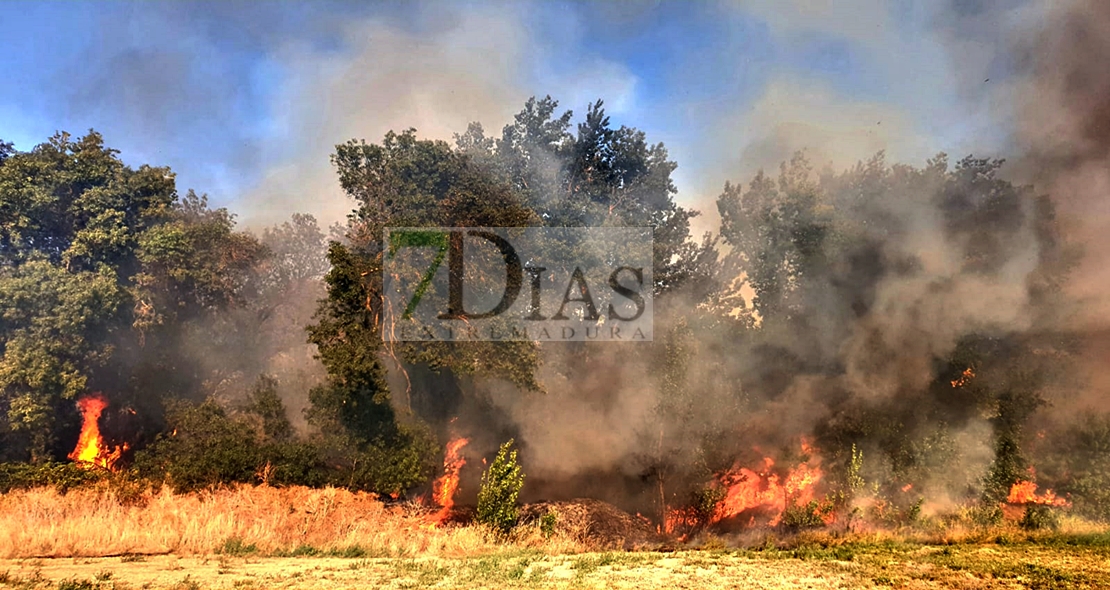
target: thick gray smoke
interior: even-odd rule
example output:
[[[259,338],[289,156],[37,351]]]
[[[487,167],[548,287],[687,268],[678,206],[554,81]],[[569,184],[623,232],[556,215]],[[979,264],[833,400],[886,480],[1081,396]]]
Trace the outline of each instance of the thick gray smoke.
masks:
[[[1056,4],[1043,20],[1041,26],[1015,43],[1017,60],[1022,76],[1014,92],[1016,119],[1014,138],[1020,173],[1042,191],[1051,194],[1079,260],[1066,288],[1081,304],[1061,312],[1061,328],[1083,334],[1083,358],[1078,367],[1077,379],[1082,385],[1079,397],[1069,396],[1056,401],[1054,410],[1065,423],[1078,415],[1110,409],[1110,374],[1105,367],[1110,311],[1110,266],[1106,262],[1110,247],[1110,72],[1101,64],[1110,52],[1110,5],[1096,0],[1078,0]]]
[[[1110,4],[1088,1],[1061,4],[1048,11],[1016,1],[989,11],[961,3],[934,15],[936,34],[952,51],[961,109],[985,116],[982,126],[1011,130],[983,139],[989,155],[1014,157],[997,174],[1035,185],[1036,194],[1020,188],[1009,209],[952,195],[938,201],[934,191],[869,187],[867,165],[820,184],[821,197],[840,207],[851,207],[852,191],[883,190],[885,195],[855,212],[870,249],[859,252],[858,268],[829,270],[806,287],[811,301],[820,301],[807,334],[767,328],[756,345],[702,340],[682,384],[693,402],[677,414],[660,408],[659,368],[634,351],[598,350],[585,366],[577,355],[548,350],[547,395],[541,397],[501,385],[475,385],[472,393],[497,409],[525,447],[524,457],[536,480],[573,482],[543,489],[552,494],[572,494],[596,473],[649,478],[654,436],[662,431],[680,437],[673,456],[692,462],[703,460],[704,436],[719,437],[735,456],[753,448],[784,449],[800,436],[813,436],[841,427],[844,420],[881,408],[905,421],[898,426],[925,442],[938,431],[952,450],[949,477],[933,475],[936,499],[975,486],[993,459],[998,416],[963,401],[943,402],[945,393],[933,393],[930,407],[922,398],[944,369],[937,360],[950,358],[968,335],[1029,340],[1051,334],[1033,354],[1047,376],[1073,362],[1051,337],[1105,325],[1109,271],[1104,263],[1110,220],[1110,78],[1097,57],[1110,54]],[[799,94],[792,91],[759,112],[784,114],[785,120],[754,129],[768,140],[751,143],[739,154],[741,160],[785,160],[791,148],[817,147],[817,165],[831,163],[842,138],[849,152],[892,145],[882,138],[892,132],[901,147],[920,140],[892,113],[882,134],[846,132],[844,120],[830,123],[823,114],[789,110]],[[1079,392],[1086,403],[1099,405],[1101,385],[1110,384],[1102,367],[1080,362],[1082,377],[1037,386],[1054,411]],[[1056,308],[1035,293],[1045,268],[1066,264],[1077,245],[1085,254],[1064,288],[1074,306]],[[978,377],[1003,390],[1025,388],[1021,365],[1001,362]],[[1058,207],[1059,238],[1046,238],[1043,232],[1052,215],[1035,196],[1048,192]],[[871,475],[891,476],[878,448],[868,448]],[[1084,338],[1088,356],[1106,350],[1105,337]],[[713,380],[723,376],[754,387],[722,387]],[[751,163],[727,173],[746,184]],[[663,315],[657,333],[673,328],[676,317]],[[984,50],[986,54],[960,58],[969,50]],[[876,114],[859,105],[860,118]],[[973,263],[981,255],[991,260],[984,266]]]
[[[534,496],[591,494],[638,501],[646,482],[663,477],[660,456],[705,476],[723,462],[757,451],[775,455],[809,437],[845,431],[852,416],[896,416],[905,430],[924,438],[941,429],[962,453],[954,488],[984,472],[993,452],[991,417],[955,402],[926,408],[921,400],[963,337],[1107,330],[1109,269],[1103,260],[1110,229],[1110,77],[1100,59],[1110,53],[1110,5],[1094,0],[1042,5],[1022,1],[927,3],[910,19],[897,19],[887,3],[870,0],[844,4],[758,1],[736,3],[765,22],[770,35],[783,45],[825,34],[871,50],[869,70],[887,82],[886,100],[858,98],[835,79],[792,70],[768,72],[751,104],[683,103],[698,137],[666,138],[679,164],[680,200],[704,211],[698,229],[720,230],[716,200],[726,179],[746,186],[760,168],[777,178],[777,165],[804,149],[814,166],[808,178],[825,204],[853,211],[861,247],[843,267],[814,270],[799,288],[810,305],[803,333],[766,322],[756,339],[731,339],[694,324],[679,345],[665,342],[699,302],[680,299],[657,311],[657,344],[545,348],[544,394],[525,392],[503,383],[444,378],[410,368],[408,379],[390,375],[397,404],[412,405],[414,395],[449,401],[431,417],[474,439],[467,449],[475,466],[509,435],[520,441]],[[267,50],[284,79],[267,108],[275,122],[266,141],[246,141],[224,159],[253,170],[240,213],[250,226],[268,225],[307,208],[327,225],[351,210],[327,158],[334,145],[354,136],[377,142],[386,131],[416,126],[421,136],[446,139],[475,119],[496,130],[529,95],[551,93],[574,109],[599,96],[618,109],[633,98],[638,80],[618,62],[577,56],[573,75],[540,75],[532,67],[561,57],[564,38],[529,30],[535,7],[471,6],[465,9],[428,4],[416,10],[418,25],[404,26],[390,14],[344,13],[345,18],[309,12],[306,27],[332,35],[344,51],[245,26],[250,41]],[[881,149],[888,154],[880,169],[902,161],[923,169],[936,150],[953,153],[949,168],[966,153],[1013,158],[999,173],[1052,195],[1067,244],[1086,251],[1066,288],[1082,305],[1048,314],[1029,291],[1049,255],[1040,223],[1044,221],[1031,194],[1002,214],[987,204],[937,200],[926,183],[899,189],[897,169],[877,181],[865,161]],[[232,74],[175,95],[149,85],[178,70],[198,78],[176,50],[127,52],[109,41],[99,50],[113,58],[103,75],[82,83],[78,103],[96,111],[125,87],[136,119],[119,127],[124,134],[167,119],[163,112],[175,102],[225,104],[207,117],[214,129],[241,114],[229,108]],[[319,284],[300,289],[247,330],[242,349],[252,355],[225,388],[239,390],[255,371],[281,375],[293,418],[305,404],[304,393],[320,372],[301,331],[320,293]],[[671,344],[695,351],[665,392],[658,352]],[[1106,372],[1090,361],[1083,401],[1098,406]],[[728,77],[747,67],[742,58],[722,54],[712,63]],[[870,471],[880,476],[889,470],[878,448],[866,448]],[[186,345],[201,358],[209,345],[201,332]],[[216,16],[241,25],[252,18],[228,8]],[[1094,362],[1110,342],[1099,337],[1086,350]],[[218,43],[197,33],[193,42],[215,56]],[[991,251],[986,269],[967,266],[985,248]],[[705,70],[689,67],[672,81],[695,84],[686,77]],[[738,290],[751,307],[753,291],[749,285]]]

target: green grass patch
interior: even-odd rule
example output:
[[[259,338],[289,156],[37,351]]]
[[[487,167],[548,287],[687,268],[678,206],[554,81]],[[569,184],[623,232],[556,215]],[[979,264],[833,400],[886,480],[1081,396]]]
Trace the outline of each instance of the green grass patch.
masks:
[[[252,543],[248,544],[241,537],[229,537],[216,551],[217,554],[231,556],[243,556],[255,554],[259,551],[257,545]]]

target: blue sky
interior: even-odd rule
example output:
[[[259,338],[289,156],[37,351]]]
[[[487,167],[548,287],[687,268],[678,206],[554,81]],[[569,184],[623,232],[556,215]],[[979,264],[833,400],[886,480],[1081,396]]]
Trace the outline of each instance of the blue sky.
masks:
[[[664,141],[679,164],[677,179],[683,202],[705,210],[726,179],[743,180],[759,167],[771,167],[797,149],[805,149],[816,163],[843,167],[882,148],[894,159],[918,164],[937,151],[990,153],[1001,150],[1008,132],[1002,95],[1007,83],[1006,23],[1028,18],[1025,2],[1004,2],[990,13],[973,1],[849,0],[722,0],[711,2],[358,3],[330,2],[34,2],[0,1],[0,31],[6,47],[0,54],[0,137],[28,150],[59,129],[78,134],[95,127],[132,164],[170,165],[178,174],[179,190],[194,188],[236,211],[249,223],[269,223],[301,209],[334,221],[351,207],[338,190],[327,158],[333,145],[351,138],[379,139],[386,130],[416,127],[422,135],[447,138],[474,119],[496,133],[529,96],[550,94],[579,114],[592,99],[604,98],[615,123],[643,128],[652,141]]]

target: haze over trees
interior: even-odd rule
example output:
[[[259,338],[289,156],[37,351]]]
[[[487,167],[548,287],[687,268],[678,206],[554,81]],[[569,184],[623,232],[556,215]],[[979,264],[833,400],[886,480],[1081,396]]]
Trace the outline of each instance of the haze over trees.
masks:
[[[1003,162],[969,157],[952,164],[943,153],[919,167],[888,163],[881,154],[846,171],[816,169],[800,153],[778,171],[726,186],[715,202],[722,221],[717,235],[691,236],[692,210],[679,205],[668,151],[636,129],[612,124],[600,101],[589,105],[579,123],[550,98],[532,99],[498,135],[475,123],[449,142],[421,139],[413,129],[386,135],[378,144],[355,140],[338,145],[331,159],[354,209],[329,245],[312,217],[303,214],[257,235],[237,229],[233,214],[190,191],[180,196],[169,168],[126,166],[94,131],[78,139],[62,133],[25,153],[0,144],[0,461],[41,464],[64,459],[76,440],[79,422],[74,400],[83,393],[102,390],[112,402],[103,426],[110,442],[129,445],[136,471],[185,489],[239,481],[341,485],[399,495],[427,484],[451,428],[476,434],[476,451],[491,456],[501,441],[515,437],[528,482],[521,495],[576,496],[590,494],[653,513],[702,499],[713,474],[753,457],[753,447],[790,453],[805,436],[826,460],[829,487],[850,488],[859,476],[893,490],[909,484],[931,497],[1001,499],[1014,482],[1026,478],[1036,453],[1041,480],[1075,496],[1090,514],[1109,515],[1105,495],[1095,491],[1106,428],[1099,420],[1068,436],[1068,462],[1056,450],[1065,430],[1053,428],[1045,403],[1080,386],[1067,378],[1079,342],[1061,326],[1073,305],[1063,288],[1079,253],[1060,231],[1051,199],[1002,178]],[[655,343],[383,342],[380,322],[383,229],[422,226],[651,226],[654,230]],[[307,340],[314,348],[323,370],[269,374]],[[310,319],[292,303],[307,295],[316,312]],[[1044,445],[1031,446],[1031,427],[1048,428]],[[306,408],[302,417],[286,410],[291,400]]]

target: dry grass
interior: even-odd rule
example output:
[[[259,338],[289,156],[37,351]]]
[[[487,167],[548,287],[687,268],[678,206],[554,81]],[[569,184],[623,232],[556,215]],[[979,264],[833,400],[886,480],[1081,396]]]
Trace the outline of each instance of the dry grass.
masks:
[[[642,553],[599,553],[570,556],[549,556],[537,554],[502,555],[484,558],[356,559],[237,558],[224,560],[196,558],[156,557],[140,563],[124,563],[112,558],[77,560],[34,560],[10,563],[0,560],[0,577],[6,572],[9,585],[18,590],[167,590],[260,589],[319,590],[335,588],[383,588],[413,590],[425,588],[506,590],[522,588],[567,589],[670,590],[676,588],[704,590],[723,588],[810,589],[856,588],[869,586],[866,580],[854,575],[851,567],[797,560],[768,561],[723,554],[709,555],[688,552],[676,554]]]
[[[371,494],[351,492],[343,489],[278,488],[246,486],[210,492],[175,494],[167,488],[122,501],[114,489],[106,487],[76,489],[62,495],[52,489],[37,489],[0,494],[0,558],[50,557],[88,557],[139,554],[201,555],[222,552],[267,554],[305,552],[373,556],[472,556],[513,548],[540,548],[549,553],[572,553],[587,549],[581,540],[562,532],[548,538],[529,526],[506,542],[480,527],[432,526],[425,512],[415,507],[386,506]]]
[[[1110,536],[1104,527],[1065,517],[1056,532],[1027,533],[1010,523],[988,528],[924,523],[921,529],[853,531],[819,530],[784,536],[783,531],[758,530],[722,537],[700,535],[679,552],[597,552],[600,541],[585,518],[564,512],[554,535],[544,535],[536,524],[524,525],[508,540],[477,526],[431,526],[428,511],[414,505],[385,505],[372,495],[339,489],[244,487],[203,493],[175,494],[168,490],[120,496],[109,484],[60,494],[50,488],[0,494],[0,586],[26,590],[135,590],[141,588],[175,590],[277,588],[314,590],[324,588],[620,588],[640,590],[682,587],[833,588],[1110,588]]]
[[[537,551],[517,550],[477,557],[362,558],[358,559],[200,556],[196,557],[100,558],[0,560],[0,586],[21,590],[167,590],[254,589],[321,590],[326,588],[457,589],[600,589],[639,590],[740,588],[789,589],[877,588],[977,590],[1035,588],[1041,590],[1104,589],[1110,587],[1110,563],[1107,546],[1018,544],[1014,545],[894,546],[880,545],[798,550],[711,550],[670,552],[613,552],[570,555],[547,555]]]

